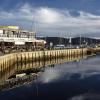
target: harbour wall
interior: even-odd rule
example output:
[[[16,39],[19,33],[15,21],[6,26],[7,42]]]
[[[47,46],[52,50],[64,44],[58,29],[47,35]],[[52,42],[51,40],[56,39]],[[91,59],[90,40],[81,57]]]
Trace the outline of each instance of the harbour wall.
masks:
[[[44,66],[49,66],[53,67],[55,63],[56,64],[60,64],[65,62],[76,61],[80,61],[78,60],[83,59],[87,57],[87,54],[91,54],[97,52],[95,51],[99,52],[100,51],[99,47],[98,49],[94,48],[96,49],[91,49],[83,48],[85,49],[80,48],[82,49],[72,49],[56,50],[47,50],[41,51],[25,52],[21,52],[17,53],[7,54],[3,56],[0,56],[0,89],[4,88],[6,85],[7,87],[9,82],[12,84],[13,81],[15,82],[16,81],[12,80],[12,82],[9,81],[9,80],[11,76],[16,77],[16,75],[24,73],[26,74],[31,73],[35,73],[36,71],[36,73],[42,69],[40,68],[44,69],[46,67]],[[18,81],[16,82],[17,83],[18,83]],[[11,84],[10,86],[12,86]]]
[[[22,62],[26,63],[30,61],[34,62],[39,61],[43,61],[50,60],[54,59],[67,57],[69,58],[87,55],[88,52],[91,52],[86,48],[82,49],[68,49],[54,50],[48,50],[40,51],[26,52],[21,52],[17,53],[7,54],[3,56],[0,56],[0,72],[4,72],[4,70],[5,70],[11,66],[15,66],[15,64],[20,65],[18,64],[22,64]]]

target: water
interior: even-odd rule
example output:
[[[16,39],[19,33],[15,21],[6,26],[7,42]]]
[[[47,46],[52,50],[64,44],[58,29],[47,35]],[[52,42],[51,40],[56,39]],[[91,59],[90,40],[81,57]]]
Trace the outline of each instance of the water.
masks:
[[[56,64],[51,66],[45,67],[43,70],[42,68],[42,72],[38,73],[38,75],[37,79],[28,84],[9,90],[1,92],[0,93],[0,100],[100,100],[100,55],[96,56],[94,56],[83,59],[79,61],[67,62],[60,64]]]

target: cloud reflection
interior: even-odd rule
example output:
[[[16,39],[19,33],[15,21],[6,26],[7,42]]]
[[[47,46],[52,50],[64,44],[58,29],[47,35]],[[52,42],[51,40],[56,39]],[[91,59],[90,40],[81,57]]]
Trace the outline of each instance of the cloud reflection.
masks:
[[[39,80],[42,84],[43,83],[53,82],[63,80],[80,79],[83,79],[91,77],[96,75],[100,75],[100,70],[99,61],[98,57],[94,57],[96,58],[88,58],[90,59],[83,60],[79,62],[74,62],[66,63],[59,65],[55,65],[55,66],[54,68],[48,67],[50,68],[46,68],[46,70],[39,76]],[[97,77],[98,79],[100,78],[98,77]]]
[[[59,78],[60,76],[59,72],[57,71],[59,70],[55,70],[51,68],[52,69],[47,69],[42,75],[42,77],[38,80],[44,83],[49,83],[47,82],[53,81]]]
[[[89,94],[88,92],[87,94],[79,95],[80,96],[75,96],[69,99],[70,100],[100,100],[100,95],[99,94],[95,94],[91,93]]]

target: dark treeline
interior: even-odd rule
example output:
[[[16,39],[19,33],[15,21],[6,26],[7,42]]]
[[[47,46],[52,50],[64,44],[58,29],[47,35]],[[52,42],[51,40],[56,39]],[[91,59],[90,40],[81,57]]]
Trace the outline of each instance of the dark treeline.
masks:
[[[85,37],[80,37],[70,38],[72,39],[68,38],[56,37],[41,37],[43,38],[37,37],[39,39],[47,40],[46,41],[48,45],[51,41],[53,44],[53,45],[62,44],[64,44],[66,46],[70,44],[71,43],[73,45],[88,44],[86,45],[96,44],[100,43],[100,39],[97,39]],[[71,41],[71,42],[70,43],[70,41]]]

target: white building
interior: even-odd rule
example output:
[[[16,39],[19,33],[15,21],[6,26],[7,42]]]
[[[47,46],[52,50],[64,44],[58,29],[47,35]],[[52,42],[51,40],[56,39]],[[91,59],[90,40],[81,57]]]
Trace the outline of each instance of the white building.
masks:
[[[36,46],[41,44],[45,45],[44,44],[47,42],[43,40],[37,40],[35,37],[35,33],[30,31],[24,30],[22,30],[18,27],[20,26],[0,26],[0,44],[1,46],[3,42],[3,47],[6,42],[6,46],[8,42],[9,45],[9,43],[13,43],[15,45],[25,45],[25,44],[33,46],[35,45]]]

